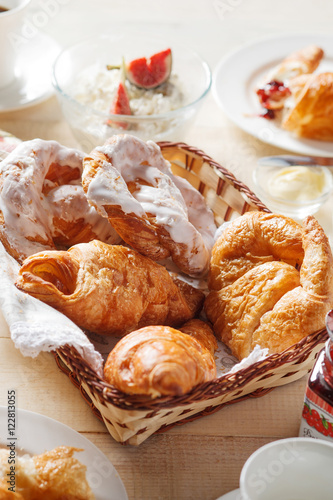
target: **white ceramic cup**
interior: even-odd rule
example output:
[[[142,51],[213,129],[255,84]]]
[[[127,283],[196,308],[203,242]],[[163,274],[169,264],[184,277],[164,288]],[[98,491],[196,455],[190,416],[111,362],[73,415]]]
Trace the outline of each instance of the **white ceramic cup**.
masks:
[[[242,470],[240,478],[240,491],[242,500],[313,500],[317,498],[321,500],[332,500],[333,496],[332,480],[333,462],[333,443],[318,439],[298,437],[278,440],[261,447],[249,457]]]
[[[25,12],[31,1],[32,0],[0,0],[0,7],[9,9],[0,13],[0,89],[4,88],[12,83],[15,77],[16,63],[18,53],[15,48],[14,37],[20,34],[20,29],[23,24]]]

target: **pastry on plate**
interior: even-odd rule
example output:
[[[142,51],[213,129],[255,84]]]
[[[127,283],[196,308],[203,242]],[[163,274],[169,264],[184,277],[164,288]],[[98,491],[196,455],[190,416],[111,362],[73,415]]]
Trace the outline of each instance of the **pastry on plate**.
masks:
[[[86,476],[87,469],[79,460],[75,458],[74,453],[82,450],[72,447],[60,446],[50,451],[47,451],[39,455],[30,456],[26,454],[21,456],[16,454],[15,459],[15,484],[12,491],[9,490],[8,475],[9,470],[8,455],[8,449],[0,449],[0,500],[95,500],[95,497],[88,483]]]
[[[104,369],[104,377],[106,381],[124,393],[146,395],[153,398],[161,396],[180,396],[188,392],[199,384],[214,379],[216,375],[216,367],[214,359],[214,354],[217,344],[211,329],[207,324],[197,319],[191,321],[178,330],[165,326],[150,326],[134,331],[120,340],[109,354]]]
[[[291,82],[292,93],[294,96],[294,104],[289,111],[286,108],[286,113],[281,124],[282,128],[291,132],[300,137],[324,141],[333,141],[333,72],[322,73],[310,75],[304,78],[300,77]]]
[[[260,102],[263,107],[270,110],[279,110],[283,108],[286,100],[291,94],[289,84],[292,79],[301,75],[313,73],[317,68],[324,55],[323,50],[315,45],[310,45],[292,53],[279,63],[272,68],[265,76],[264,80],[260,86],[256,91]]]
[[[80,327],[94,332],[109,335],[123,335],[140,327],[157,324],[173,326],[178,326],[197,315],[203,305],[204,295],[201,291],[178,279],[173,279],[165,268],[135,250],[119,245],[109,245],[95,240],[91,242],[75,245],[67,251],[55,251],[41,252],[26,259],[20,268],[16,283],[19,289],[52,306],[67,316]]]

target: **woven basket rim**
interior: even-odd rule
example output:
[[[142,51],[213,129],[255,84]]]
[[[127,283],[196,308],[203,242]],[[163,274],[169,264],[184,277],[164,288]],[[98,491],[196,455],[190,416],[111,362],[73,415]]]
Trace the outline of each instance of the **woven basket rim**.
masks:
[[[54,352],[55,357],[59,368],[66,372],[69,370],[63,367],[62,358],[67,359],[75,372],[69,372],[75,385],[80,386],[79,380],[83,378],[88,385],[101,396],[104,401],[121,409],[132,410],[146,410],[156,411],[162,408],[170,408],[189,404],[210,399],[236,388],[241,389],[252,380],[261,376],[264,380],[266,374],[270,373],[285,364],[290,363],[296,364],[304,361],[315,347],[327,338],[327,332],[324,328],[309,335],[296,344],[279,353],[273,354],[262,360],[256,362],[245,368],[241,369],[234,373],[227,373],[211,381],[199,384],[189,392],[182,396],[164,396],[153,399],[147,396],[125,394],[114,387],[98,376],[90,366],[80,355],[76,349],[68,345],[63,346]],[[244,194],[251,203],[260,211],[271,212],[261,201],[244,183],[240,181],[229,171],[200,149],[183,142],[162,141],[157,143],[162,150],[175,148],[180,149],[200,157],[231,183],[237,190]],[[270,389],[264,388],[256,391],[256,396],[267,393]],[[250,393],[240,399],[251,397]]]
[[[241,389],[255,378],[264,377],[268,370],[273,371],[286,363],[301,363],[316,346],[328,338],[327,330],[324,328],[309,335],[296,344],[279,353],[273,354],[233,373],[227,373],[211,381],[199,384],[189,392],[181,396],[163,396],[153,399],[147,396],[137,395],[129,395],[117,389],[98,376],[88,363],[83,359],[74,347],[66,345],[56,350],[55,355],[69,359],[79,379],[83,376],[86,383],[102,396],[104,400],[117,407],[128,410],[151,410],[191,404],[196,402],[210,399],[222,394],[223,389],[227,390],[236,388]]]
[[[236,178],[230,171],[214,160],[211,156],[207,155],[204,151],[194,146],[191,146],[184,142],[159,141],[161,142],[156,143],[160,146],[161,150],[166,149],[170,149],[174,148],[181,149],[193,154],[197,155],[214,168],[227,179],[228,179],[235,188],[236,189],[246,195],[248,198],[260,211],[271,212],[265,204],[258,198],[254,192],[250,189],[241,181]]]

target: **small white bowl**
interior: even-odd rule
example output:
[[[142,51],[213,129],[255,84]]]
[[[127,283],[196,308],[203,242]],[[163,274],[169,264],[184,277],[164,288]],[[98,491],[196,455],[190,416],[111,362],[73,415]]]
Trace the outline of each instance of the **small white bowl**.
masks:
[[[172,39],[168,41],[150,37],[130,31],[114,32],[85,40],[63,50],[55,61],[53,69],[53,85],[63,113],[71,128],[74,135],[85,151],[89,151],[93,148],[104,143],[107,138],[114,134],[126,132],[137,136],[144,140],[162,141],[167,140],[183,140],[184,132],[193,124],[194,118],[211,86],[211,72],[206,62],[197,54],[187,47],[175,43]],[[82,103],[75,92],[78,76],[88,72],[92,68],[104,68],[108,65],[121,64],[123,58],[128,62],[140,57],[147,57],[171,47],[172,53],[172,73],[185,97],[180,107],[161,113],[140,115],[136,114],[128,115],[109,114],[110,102],[104,107],[103,87],[99,89],[98,99],[92,99],[93,103]],[[100,109],[103,102],[103,110]]]
[[[294,437],[275,441],[260,448],[251,455],[243,467],[240,478],[240,489],[243,500],[271,500],[292,499],[313,500],[317,498],[321,500],[332,500],[333,443],[319,439]]]
[[[333,180],[331,172],[327,167],[317,166],[274,166],[258,165],[253,174],[254,189],[259,198],[267,205],[270,210],[297,219],[302,219],[306,216],[315,214],[323,204],[327,201],[331,194],[333,189]]]

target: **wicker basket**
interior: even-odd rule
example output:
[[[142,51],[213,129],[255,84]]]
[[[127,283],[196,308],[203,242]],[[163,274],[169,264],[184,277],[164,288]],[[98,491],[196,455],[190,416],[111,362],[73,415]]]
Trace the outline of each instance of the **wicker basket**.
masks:
[[[103,420],[108,430],[116,441],[126,444],[138,445],[154,433],[163,431],[173,426],[211,413],[226,405],[251,397],[262,396],[274,388],[296,380],[309,372],[317,354],[322,347],[327,337],[326,328],[310,335],[282,353],[272,355],[265,359],[235,373],[224,375],[213,381],[198,386],[182,397],[163,397],[153,400],[140,396],[129,396],[115,389],[97,376],[73,347],[65,346],[54,353],[59,367],[66,373],[81,392],[95,414]],[[171,162],[174,173],[184,177],[202,193],[215,215],[217,224],[230,220],[248,211],[269,211],[265,205],[241,182],[225,169],[200,150],[182,143],[164,142],[160,144],[164,156]]]

